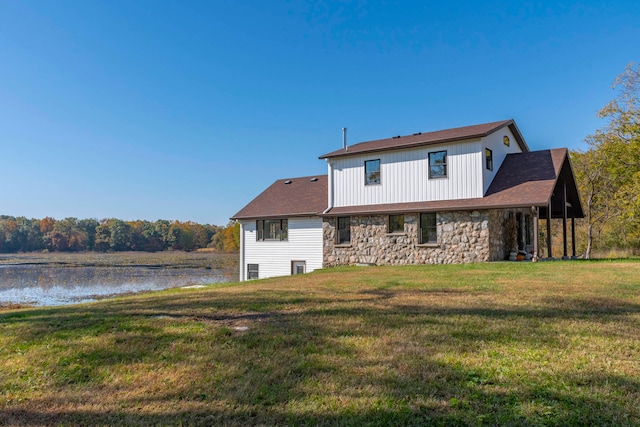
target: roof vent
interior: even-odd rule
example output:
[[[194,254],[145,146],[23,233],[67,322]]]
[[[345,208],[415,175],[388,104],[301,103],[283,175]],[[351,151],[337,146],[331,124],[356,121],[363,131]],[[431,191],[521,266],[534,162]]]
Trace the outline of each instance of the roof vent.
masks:
[[[421,135],[422,133],[423,132],[419,132],[412,134],[414,135],[418,136],[416,135]]]
[[[348,151],[347,142],[346,138],[347,128],[345,127],[342,128],[343,140],[343,149],[346,151],[344,152]]]
[[[316,177],[313,178],[312,179],[311,177],[310,182],[314,182],[318,181],[318,178]]]
[[[291,180],[287,180],[283,183],[286,184],[290,184],[293,182]]]
[[[391,137],[394,139],[402,138],[401,137],[400,135],[399,135]]]

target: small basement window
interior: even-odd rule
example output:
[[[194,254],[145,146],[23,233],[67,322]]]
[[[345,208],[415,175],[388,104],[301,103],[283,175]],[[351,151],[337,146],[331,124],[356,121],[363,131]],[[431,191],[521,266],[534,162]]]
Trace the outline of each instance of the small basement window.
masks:
[[[247,264],[247,279],[249,280],[254,279],[258,279],[259,277],[259,264]]]

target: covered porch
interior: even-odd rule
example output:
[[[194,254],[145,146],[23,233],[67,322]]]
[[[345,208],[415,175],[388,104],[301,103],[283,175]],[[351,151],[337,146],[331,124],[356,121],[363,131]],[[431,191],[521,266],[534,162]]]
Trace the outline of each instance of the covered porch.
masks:
[[[531,206],[533,225],[533,249],[536,257],[542,259],[576,259],[578,255],[576,251],[576,227],[575,220],[584,216],[576,184],[569,161],[564,161],[551,195],[545,206]],[[562,255],[554,253],[553,242],[554,230],[560,227],[562,238]],[[540,220],[544,220],[546,240],[544,248],[540,247]],[[544,249],[546,257],[542,258],[540,253]]]

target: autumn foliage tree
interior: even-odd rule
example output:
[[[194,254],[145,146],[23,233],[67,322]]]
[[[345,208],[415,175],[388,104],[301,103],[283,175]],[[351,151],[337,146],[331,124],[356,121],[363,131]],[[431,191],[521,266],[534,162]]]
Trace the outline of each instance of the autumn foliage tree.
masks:
[[[240,223],[234,223],[229,225],[224,229],[223,236],[223,248],[225,252],[235,252],[239,250],[240,242],[239,243],[240,231]]]
[[[584,225],[587,243],[584,256],[589,259],[593,249],[630,249],[634,251],[640,250],[640,67],[632,62],[615,81],[612,88],[619,90],[617,96],[600,110],[599,116],[608,121],[604,127],[586,138],[588,150],[572,152],[572,162],[581,194],[586,216]]]
[[[128,221],[113,218],[101,219],[103,220],[67,218],[59,220],[49,217],[41,219],[29,219],[22,217],[0,216],[0,253],[37,251],[45,249],[51,251],[147,251],[182,250],[189,251],[205,248],[212,248],[222,251],[234,251],[236,246],[229,243],[226,247],[222,243],[219,247],[213,244],[216,235],[222,237],[224,228],[213,225],[176,221],[159,220],[154,222],[140,220]]]

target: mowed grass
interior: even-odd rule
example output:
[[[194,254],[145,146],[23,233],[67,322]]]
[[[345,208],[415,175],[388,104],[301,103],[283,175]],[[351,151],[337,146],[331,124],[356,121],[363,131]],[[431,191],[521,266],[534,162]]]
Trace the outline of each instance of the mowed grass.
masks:
[[[640,263],[627,261],[577,262],[503,263],[448,266],[356,267],[329,269],[305,275],[135,296],[85,305],[0,312],[0,425],[518,425],[529,426],[640,425]]]

